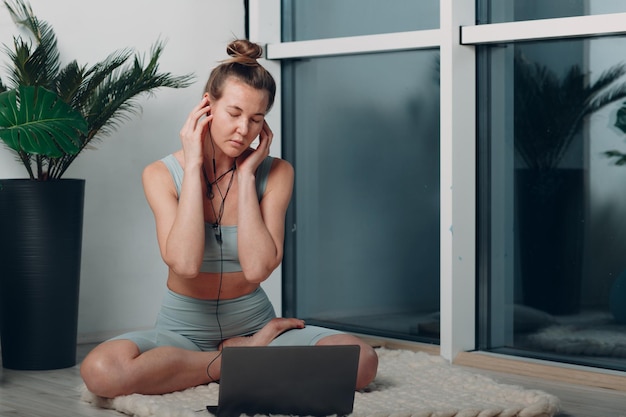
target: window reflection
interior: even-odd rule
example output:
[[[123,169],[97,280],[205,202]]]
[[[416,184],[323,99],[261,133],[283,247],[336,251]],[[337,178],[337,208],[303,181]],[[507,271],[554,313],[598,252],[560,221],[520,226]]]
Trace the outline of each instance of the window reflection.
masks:
[[[490,244],[489,283],[491,314],[481,332],[489,349],[519,349],[531,356],[617,369],[626,369],[626,287],[626,194],[624,190],[626,167],[617,165],[626,146],[626,136],[618,118],[626,98],[626,68],[622,63],[623,38],[526,43],[487,47],[481,50],[485,72],[491,73],[487,83],[479,86],[488,98],[480,103],[480,108],[490,112],[489,122],[482,126],[481,138],[491,157],[480,162],[490,165],[491,175],[483,180],[490,190],[488,202],[490,233],[486,238]]]
[[[438,52],[430,50],[319,58],[285,64],[285,75],[293,73],[294,103],[288,107],[292,130],[285,136],[293,140],[296,179],[293,209],[296,233],[288,235],[286,245],[297,248],[294,258],[286,257],[285,262],[292,274],[285,277],[295,290],[287,295],[287,314],[303,318],[308,322],[364,333],[410,340],[437,341],[439,337],[439,118]]]

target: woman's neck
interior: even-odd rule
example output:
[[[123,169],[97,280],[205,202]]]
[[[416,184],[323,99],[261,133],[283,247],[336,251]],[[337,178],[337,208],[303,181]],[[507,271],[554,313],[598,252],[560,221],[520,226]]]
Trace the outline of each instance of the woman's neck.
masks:
[[[219,148],[215,147],[213,143],[209,143],[205,150],[204,157],[204,164],[206,171],[209,175],[214,180],[221,175],[232,170],[236,163],[236,158],[230,157],[222,152]]]

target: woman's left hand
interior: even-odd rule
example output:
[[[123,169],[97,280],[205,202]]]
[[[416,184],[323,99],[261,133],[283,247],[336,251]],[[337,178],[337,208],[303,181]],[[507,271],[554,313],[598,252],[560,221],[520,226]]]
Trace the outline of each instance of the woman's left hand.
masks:
[[[264,120],[262,128],[259,135],[259,143],[256,149],[252,150],[244,160],[236,168],[241,172],[249,172],[253,174],[255,173],[258,167],[269,154],[270,146],[273,138],[273,134],[266,120]]]

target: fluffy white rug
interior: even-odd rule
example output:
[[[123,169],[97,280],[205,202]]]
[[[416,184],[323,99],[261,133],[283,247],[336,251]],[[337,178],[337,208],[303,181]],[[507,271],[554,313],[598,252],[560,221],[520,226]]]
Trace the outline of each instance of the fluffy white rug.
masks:
[[[379,370],[375,381],[365,390],[355,393],[353,417],[551,417],[558,411],[558,399],[554,396],[538,390],[530,390],[511,385],[501,384],[492,379],[449,364],[440,357],[406,350],[381,349],[377,349],[379,356]],[[211,384],[161,396],[151,396],[135,394],[109,400],[97,397],[87,391],[83,391],[83,399],[97,407],[110,408],[136,417],[195,417],[209,414],[204,407],[208,404],[217,404],[219,384]]]

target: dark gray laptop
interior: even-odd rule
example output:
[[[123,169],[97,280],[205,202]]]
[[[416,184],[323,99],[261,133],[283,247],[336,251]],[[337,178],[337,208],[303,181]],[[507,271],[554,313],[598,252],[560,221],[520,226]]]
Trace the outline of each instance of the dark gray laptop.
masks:
[[[238,417],[242,414],[253,415],[259,414],[266,415],[274,414],[306,416],[324,416],[333,415],[344,416],[352,413],[360,347],[356,345],[341,346],[306,346],[228,347],[223,349],[218,406],[207,405],[207,410],[218,417]]]

